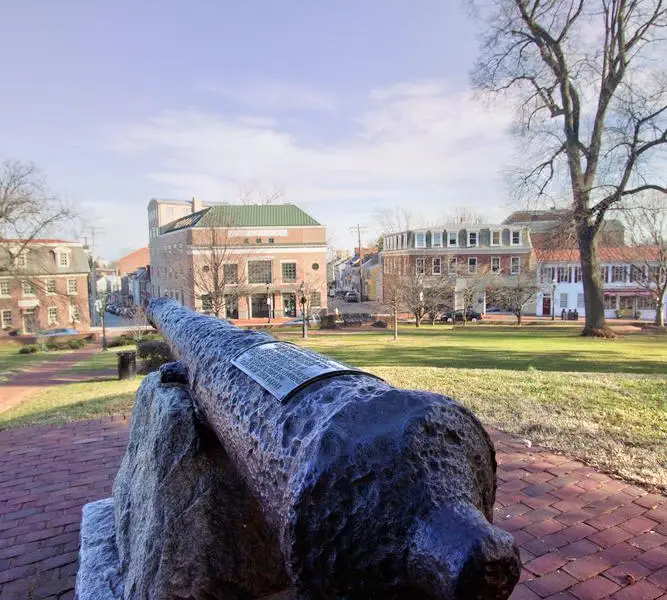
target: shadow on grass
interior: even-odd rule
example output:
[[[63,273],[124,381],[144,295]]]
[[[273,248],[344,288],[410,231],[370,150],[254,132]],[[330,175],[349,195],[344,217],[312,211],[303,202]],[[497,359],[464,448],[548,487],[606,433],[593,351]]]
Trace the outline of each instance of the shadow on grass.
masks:
[[[5,420],[0,420],[0,431],[18,427],[23,427],[43,425],[59,425],[79,421],[98,419],[111,416],[125,415],[129,416],[134,402],[135,392],[131,393],[121,393],[102,396],[86,400],[32,412]]]

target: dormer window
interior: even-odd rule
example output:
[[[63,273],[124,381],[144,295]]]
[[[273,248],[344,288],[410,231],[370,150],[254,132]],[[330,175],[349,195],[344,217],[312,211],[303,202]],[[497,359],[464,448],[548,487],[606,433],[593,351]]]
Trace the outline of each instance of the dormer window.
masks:
[[[70,262],[69,257],[70,256],[66,253],[63,252],[59,254],[59,266],[62,267],[69,267]]]
[[[521,230],[511,231],[511,245],[515,246],[517,245],[521,245]]]
[[[27,257],[25,253],[21,251],[15,258],[15,266],[18,268],[25,268],[27,265]]]
[[[440,232],[433,232],[432,235],[432,241],[431,246],[435,248],[436,247],[442,247],[442,233]]]
[[[476,247],[478,244],[478,232],[473,231],[469,231],[471,232],[468,232],[468,246],[471,247]]]
[[[415,248],[425,248],[426,246],[426,237],[425,233],[416,233],[415,236]]]
[[[448,246],[451,247],[456,247],[458,244],[458,232],[456,231],[449,231],[448,234]]]
[[[491,233],[491,245],[493,246],[497,246],[501,245],[501,232],[497,230],[492,230]]]

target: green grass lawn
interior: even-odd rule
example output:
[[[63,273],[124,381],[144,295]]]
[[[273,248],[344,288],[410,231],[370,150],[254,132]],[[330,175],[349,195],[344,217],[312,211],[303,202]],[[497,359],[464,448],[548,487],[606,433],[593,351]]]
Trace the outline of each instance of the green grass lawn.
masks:
[[[49,361],[70,351],[45,352],[30,354],[19,354],[18,352],[21,345],[9,343],[4,343],[0,345],[0,384],[9,379],[17,372],[28,368],[42,362]]]
[[[613,341],[581,338],[574,328],[544,328],[538,331],[512,328],[427,326],[419,329],[405,325],[395,343],[387,330],[372,330],[367,333],[337,333],[315,332],[305,345],[337,359],[371,371],[398,387],[424,389],[450,395],[471,408],[486,424],[579,459],[611,473],[667,491],[667,335],[626,334]],[[73,421],[111,414],[126,414],[131,410],[133,395],[140,382],[139,378],[129,382],[107,381],[68,384],[48,389],[19,407],[0,414],[0,428]],[[74,367],[77,372],[97,372],[106,368],[115,368],[118,348],[94,356]],[[279,338],[302,343],[297,331],[280,330]]]
[[[117,352],[132,350],[136,350],[136,345],[129,345],[109,349],[104,352],[101,351],[89,358],[76,364],[71,370],[79,374],[87,372],[97,372],[105,370],[113,370],[117,369],[117,363],[118,359]]]

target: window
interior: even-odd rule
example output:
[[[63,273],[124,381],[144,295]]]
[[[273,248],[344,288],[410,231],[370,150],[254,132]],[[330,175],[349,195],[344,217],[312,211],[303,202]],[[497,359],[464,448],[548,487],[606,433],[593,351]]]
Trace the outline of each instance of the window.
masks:
[[[295,262],[281,263],[281,274],[283,282],[292,282],[296,281],[297,277],[297,271]]]
[[[600,275],[602,283],[604,283],[608,282],[609,278],[609,267],[607,266],[601,266],[600,269]]]
[[[310,295],[310,304],[311,308],[319,308],[321,305],[321,293],[318,291],[313,291]]]
[[[570,267],[557,267],[557,281],[560,283],[570,283]]]
[[[520,270],[520,257],[511,257],[511,275],[515,275],[519,274]]]
[[[256,239],[256,243],[259,244],[263,243],[262,242],[262,238],[261,237],[257,237]]]
[[[573,272],[573,281],[574,283],[578,283],[582,281],[581,267],[574,267]]]
[[[477,258],[475,257],[469,257],[468,260],[468,272],[472,274],[476,273],[477,271]]]
[[[248,280],[250,284],[272,283],[272,264],[270,260],[265,260],[261,261],[248,261]]]
[[[468,232],[468,246],[471,247],[476,247],[478,244],[478,232],[474,232],[470,231],[472,232]]]
[[[207,312],[212,311],[212,300],[211,295],[207,294],[201,296],[202,307],[202,311]]]
[[[69,259],[69,254],[65,252],[61,252],[59,255],[59,266],[62,267],[69,267],[70,262]]]
[[[433,275],[441,275],[442,270],[441,267],[441,258],[433,258],[433,262],[432,269]]]
[[[426,243],[425,238],[426,238],[425,233],[415,233],[415,247],[418,248],[424,248],[426,247]]]
[[[68,279],[67,284],[68,294],[77,294],[78,292],[78,283],[76,279]]]
[[[56,292],[56,283],[55,279],[47,279],[46,282],[46,290],[48,294],[55,294]]]
[[[491,234],[491,245],[494,246],[499,246],[501,243],[501,232],[499,231],[492,231]]]
[[[442,247],[442,232],[433,232],[432,235],[432,241],[431,246],[434,247]]]
[[[270,244],[274,244],[275,241],[274,238],[270,238],[272,237],[268,238],[268,243]]]
[[[646,282],[647,278],[645,270],[645,267],[641,267],[632,265],[630,269],[630,282]]]
[[[511,234],[511,245],[520,245],[521,243],[521,231],[512,231]]]
[[[249,244],[249,238],[244,238],[243,243],[245,244]]]
[[[636,306],[638,310],[651,310],[656,308],[656,304],[655,300],[652,296],[648,295],[642,295],[636,297],[637,302]]]
[[[584,294],[582,293],[578,293],[577,298],[577,308],[580,309],[586,308],[585,307]]]
[[[540,283],[552,283],[555,277],[555,267],[541,267]]]
[[[35,291],[34,287],[32,283],[28,281],[23,281],[21,282],[23,295],[34,295]]]
[[[560,296],[560,308],[565,310],[568,306],[568,294],[566,293],[561,293]]]
[[[501,268],[501,261],[500,257],[492,257],[491,260],[491,269],[493,273],[499,273]]]
[[[208,265],[203,265],[202,267],[202,271],[205,273],[209,273],[210,271],[210,266]]]
[[[448,231],[448,246],[451,247],[456,247],[458,244],[458,232],[454,231],[450,231],[449,233]]]
[[[6,280],[2,280],[1,282],[0,280],[0,296],[10,296],[11,291],[10,286],[10,281]]]
[[[317,263],[313,263],[311,266],[312,270],[317,271],[319,268],[319,264]]]
[[[417,258],[416,261],[416,274],[419,275],[423,275],[424,273],[424,258]]]
[[[611,310],[616,309],[616,296],[614,295],[605,295],[604,298],[604,309],[607,310]]]
[[[7,329],[12,327],[12,312],[8,308],[4,310],[0,311],[0,324],[3,329]]]
[[[233,263],[223,264],[223,279],[226,284],[238,284],[238,264]]]
[[[613,265],[611,271],[611,282],[626,282],[626,269],[625,265]]]
[[[448,274],[456,274],[457,270],[457,258],[455,257],[450,257],[448,263]]]
[[[72,322],[78,322],[80,319],[80,314],[79,307],[75,305],[70,305],[70,318]]]
[[[53,325],[58,323],[58,311],[57,307],[49,307],[48,310],[48,325]]]
[[[22,252],[22,253],[18,254],[15,259],[15,266],[18,268],[23,268],[27,266],[27,259],[26,254]]]

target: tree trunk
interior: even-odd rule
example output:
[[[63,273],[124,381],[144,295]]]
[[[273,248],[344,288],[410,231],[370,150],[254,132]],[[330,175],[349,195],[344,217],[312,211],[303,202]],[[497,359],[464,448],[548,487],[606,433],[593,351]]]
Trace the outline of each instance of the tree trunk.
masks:
[[[664,327],[665,297],[665,292],[667,291],[667,287],[662,290],[657,299],[656,306],[655,325],[660,327]]]
[[[393,335],[393,339],[397,341],[398,335],[398,311],[394,309],[393,318],[394,316],[393,330],[394,328]]]
[[[522,313],[523,312],[519,311],[516,313],[517,321],[517,325],[520,327],[522,323]]]
[[[420,321],[421,321],[420,317],[416,314],[415,315],[415,323],[416,327],[420,327]]]
[[[604,295],[600,272],[600,268],[597,250],[597,242],[591,226],[588,222],[577,223],[577,233],[580,255],[585,306],[585,325],[581,335],[596,337],[613,338],[617,337],[607,325],[604,310]],[[555,298],[551,300],[555,302]]]

